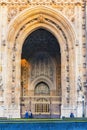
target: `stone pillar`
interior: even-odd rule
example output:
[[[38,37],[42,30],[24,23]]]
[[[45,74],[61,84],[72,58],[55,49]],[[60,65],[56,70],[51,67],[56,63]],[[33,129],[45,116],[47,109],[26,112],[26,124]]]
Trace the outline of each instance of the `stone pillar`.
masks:
[[[61,108],[61,117],[66,116],[64,117],[69,117],[70,111],[71,111],[70,104],[70,86],[69,79],[70,81],[69,77],[70,79],[69,70],[69,66],[70,68],[69,64],[68,60],[69,62],[69,53],[68,55],[69,51],[68,53],[69,50],[66,49],[68,49],[66,45],[65,51],[64,49],[61,53],[61,72],[62,82],[61,86],[62,92],[62,98],[61,96],[62,100],[62,101],[61,105],[62,103]]]
[[[2,83],[0,84],[2,84],[0,88],[0,97],[1,95],[0,100],[0,116],[4,115],[2,116],[5,117],[6,116],[5,112],[7,111],[7,105],[6,104],[8,103],[5,102],[6,98],[6,94],[7,82],[8,75],[7,70],[7,41],[6,37],[7,27],[7,19],[8,13],[7,15],[8,10],[6,4],[4,3],[3,2],[0,6],[0,21],[1,19],[0,26],[0,31],[1,29],[0,37],[0,41],[1,39],[0,44],[0,65],[1,71],[0,76],[1,74]]]
[[[87,1],[85,0],[85,20],[86,18],[85,22],[86,26],[85,24],[86,28],[86,81],[85,88],[86,86],[85,91],[85,95],[86,93],[85,98],[85,117],[87,117]]]
[[[14,49],[14,47],[8,49],[8,58],[9,56],[8,60],[8,64],[9,66],[8,73],[10,78],[8,82],[8,89],[6,94],[7,98],[6,101],[8,102],[8,106],[7,117],[10,118],[20,118],[20,101],[21,85],[21,75],[20,77],[21,71],[20,73],[21,67],[21,61],[20,54],[21,54],[19,50],[17,48],[16,50],[16,45]],[[20,65],[19,63],[20,60]]]
[[[75,62],[76,64],[76,59],[75,55],[72,55],[75,53],[75,49],[73,48],[69,48],[69,66],[70,70],[69,71],[70,85],[70,101],[69,106],[71,110],[70,114],[72,111],[76,117],[76,95],[77,93],[76,88],[75,84],[76,86],[75,82],[76,74],[75,69],[76,65]]]
[[[83,117],[84,112],[84,108],[83,104],[84,106],[83,102],[84,104],[82,97],[82,92],[80,90],[78,97],[77,103],[77,107],[76,116],[79,117]]]

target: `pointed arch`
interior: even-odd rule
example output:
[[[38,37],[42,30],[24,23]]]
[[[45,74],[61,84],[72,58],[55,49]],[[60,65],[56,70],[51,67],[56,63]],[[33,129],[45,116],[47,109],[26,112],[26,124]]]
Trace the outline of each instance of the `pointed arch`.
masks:
[[[75,73],[75,52],[76,36],[74,29],[72,25],[68,19],[59,12],[54,10],[54,9],[42,6],[43,7],[38,6],[33,8],[27,9],[22,12],[17,16],[15,18],[8,26],[7,39],[9,51],[8,58],[11,59],[12,59],[12,64],[8,70],[8,74],[9,72],[10,74],[9,69],[12,70],[15,66],[15,70],[11,72],[14,73],[11,75],[15,75],[15,82],[16,80],[15,88],[16,86],[20,88],[21,85],[20,83],[21,67],[21,57],[22,47],[25,40],[29,35],[31,33],[39,28],[43,28],[47,30],[53,34],[56,38],[57,39],[59,44],[60,44],[61,54],[61,76],[61,82],[62,92],[65,92],[63,93],[62,94],[62,106],[64,106],[67,98],[66,95],[67,92],[66,91],[67,84],[66,80],[67,76],[67,72],[69,75],[69,78],[71,89],[70,91],[75,92],[75,76],[72,75]],[[15,89],[16,92],[17,90],[18,95],[16,100],[18,103],[18,110],[20,110],[20,90]],[[71,100],[70,102],[72,106],[73,104],[73,100],[75,96],[75,94],[70,96],[72,96],[73,97],[69,99]],[[70,69],[69,72],[66,71],[66,67],[69,66]],[[9,65],[11,63],[9,59],[8,62]],[[68,56],[69,61],[68,63],[67,58]],[[15,55],[15,59],[14,61],[14,57]],[[13,85],[14,87],[14,84]],[[18,92],[19,91],[19,94]]]

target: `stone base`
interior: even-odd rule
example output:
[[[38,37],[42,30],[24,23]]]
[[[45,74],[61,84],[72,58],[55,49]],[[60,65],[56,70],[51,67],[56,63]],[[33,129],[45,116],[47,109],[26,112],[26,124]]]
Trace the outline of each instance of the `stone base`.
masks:
[[[48,114],[46,115],[47,114],[43,115],[45,114],[37,115],[33,114],[33,118],[57,118],[70,117],[70,113],[73,112],[75,118],[76,117],[83,117],[83,109],[82,104],[78,104],[78,106],[76,107],[69,107],[71,106],[67,107],[69,106],[66,107],[62,106],[61,109],[61,115],[54,113],[56,114]],[[0,118],[3,118],[1,117],[6,118],[21,118],[20,111],[20,107],[18,108],[15,107],[15,108],[10,107],[12,108],[7,108],[3,106],[1,106],[0,109]],[[84,109],[85,111],[84,110],[85,117],[87,117],[86,113],[87,113],[86,109]]]
[[[78,103],[77,112],[77,117],[83,117],[83,107],[81,103],[79,105]]]
[[[33,115],[33,118],[60,118],[60,115],[54,115],[56,114],[49,115],[43,114],[45,115]]]
[[[20,118],[20,110],[18,109],[13,110],[15,109],[8,109],[6,112],[5,110],[4,117],[11,118]]]
[[[0,118],[5,117],[4,108],[4,106],[0,106]]]
[[[69,107],[62,107],[61,110],[61,118],[66,117],[70,117],[70,113],[73,112],[75,118],[76,116],[77,118],[76,109],[77,108]]]

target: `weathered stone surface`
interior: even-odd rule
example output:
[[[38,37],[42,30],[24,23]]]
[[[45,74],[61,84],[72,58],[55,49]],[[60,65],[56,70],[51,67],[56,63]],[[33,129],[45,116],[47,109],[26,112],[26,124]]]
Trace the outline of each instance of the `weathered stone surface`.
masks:
[[[87,41],[86,33],[87,31],[87,3],[82,0],[44,0],[0,0],[0,116],[9,117],[13,118],[21,116],[21,108],[20,103],[22,89],[21,78],[21,60],[22,48],[24,44],[25,40],[31,33],[40,28],[47,30],[56,38],[60,47],[61,58],[61,62],[54,72],[53,69],[54,76],[51,75],[49,81],[52,77],[53,79],[56,92],[54,88],[50,91],[51,95],[50,98],[54,97],[56,99],[52,102],[55,103],[55,108],[51,107],[54,114],[58,114],[61,116],[69,116],[71,111],[74,112],[75,116],[80,117],[84,115],[87,116],[86,103],[87,105],[87,94],[86,90],[87,84],[87,46],[86,47]],[[33,113],[35,110],[34,88],[29,90],[30,75],[26,74],[25,74],[27,78],[26,83],[27,83],[26,88],[25,96],[27,95],[29,99],[27,99],[30,104],[32,102],[31,108],[29,104],[28,109],[32,109]],[[45,75],[45,73],[46,67],[43,66],[44,70],[38,74],[36,72],[37,68],[35,71],[36,74],[33,79],[35,80],[35,76],[39,76],[41,73]],[[61,100],[59,99],[60,106],[58,106],[57,100],[58,96],[61,96]],[[26,71],[30,69],[31,66],[29,64],[29,68],[26,69]],[[48,102],[51,103],[52,99],[49,99]],[[45,66],[45,62],[41,65]],[[46,71],[48,74],[51,71]],[[60,71],[58,68],[61,68],[61,73]],[[39,66],[42,62],[40,61]],[[57,86],[60,84],[60,87]],[[55,110],[58,108],[58,111]],[[41,67],[38,68],[41,69]],[[50,64],[49,67],[50,69]],[[49,74],[48,75],[49,78]]]

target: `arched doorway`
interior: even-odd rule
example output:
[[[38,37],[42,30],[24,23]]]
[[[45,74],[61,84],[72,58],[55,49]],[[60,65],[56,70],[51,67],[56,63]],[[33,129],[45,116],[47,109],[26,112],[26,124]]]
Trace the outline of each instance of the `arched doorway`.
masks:
[[[6,91],[6,103],[9,113],[15,113],[11,115],[13,118],[20,117],[20,110],[21,86],[24,84],[21,84],[21,55],[23,51],[22,52],[22,48],[24,44],[26,38],[36,30],[40,29],[38,28],[42,28],[44,29],[49,31],[47,32],[50,32],[56,37],[57,41],[57,45],[60,45],[61,59],[61,95],[62,99],[61,104],[62,102],[61,111],[61,116],[69,116],[71,110],[75,112],[74,113],[76,112],[76,100],[73,100],[76,98],[77,92],[76,88],[77,82],[76,83],[77,78],[77,74],[75,72],[78,66],[76,62],[76,56],[75,58],[76,49],[74,48],[77,43],[76,38],[75,32],[72,25],[71,25],[70,21],[59,12],[49,7],[50,8],[40,6],[25,10],[17,16],[10,24],[8,28],[9,28],[8,33],[7,39],[8,43],[8,63],[9,67],[7,69],[9,77],[12,76],[9,80],[8,82],[10,82],[11,86],[6,87],[11,91],[7,92],[9,91]],[[35,78],[35,79],[32,83],[30,88],[34,91],[34,89],[33,89],[36,84],[43,81],[47,83],[51,88],[52,90],[52,84],[51,80],[47,79],[45,76],[41,76],[41,78]],[[11,101],[7,105],[7,100]],[[53,61],[52,57],[49,58]],[[36,55],[38,55],[42,52],[40,52]],[[48,52],[48,58],[50,56]],[[43,53],[44,55],[47,54],[47,53]],[[8,93],[11,92],[13,93],[11,94]],[[9,94],[9,99],[8,98],[8,94]],[[9,70],[10,68],[11,72]],[[24,59],[25,61],[25,56]],[[29,60],[28,63],[30,62]]]
[[[35,110],[36,116],[37,114],[39,118],[40,117],[43,115],[44,115],[44,117],[48,114],[50,114],[50,108],[49,99],[48,101],[47,96],[50,96],[50,87],[44,82],[39,82],[35,87],[34,95],[38,97],[37,98],[35,104]]]
[[[21,103],[21,115],[23,115],[25,110],[28,109],[28,110],[31,109],[34,116],[37,117],[37,116],[42,117],[60,117],[61,113],[61,90],[61,58],[60,47],[58,42],[56,38],[48,31],[42,28],[40,28],[36,30],[29,35],[24,42],[22,49],[22,71],[21,69],[22,74],[21,78],[22,82],[21,97],[22,98]],[[24,65],[25,62],[25,67]]]

